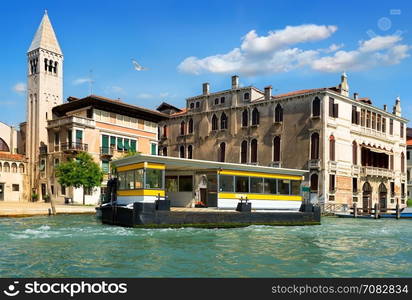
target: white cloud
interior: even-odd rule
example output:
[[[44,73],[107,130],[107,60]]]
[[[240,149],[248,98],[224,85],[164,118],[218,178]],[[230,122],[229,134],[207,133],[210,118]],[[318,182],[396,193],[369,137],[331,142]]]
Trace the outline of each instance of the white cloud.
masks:
[[[27,88],[26,84],[22,82],[18,82],[20,83],[15,84],[12,89],[17,93],[22,94],[26,92]]]
[[[155,97],[153,94],[145,93],[141,93],[137,95],[137,98],[142,99],[151,99]]]
[[[295,69],[307,67],[320,72],[334,72],[363,70],[382,65],[398,64],[409,55],[410,46],[401,44],[402,39],[399,35],[376,36],[368,40],[358,42],[358,49],[347,51],[342,49],[344,44],[331,44],[327,49],[311,49],[307,46],[303,49],[296,47],[296,44],[320,41],[328,38],[338,29],[335,25],[310,25],[288,26],[281,30],[271,31],[265,36],[258,36],[254,29],[243,37],[241,45],[224,54],[218,54],[202,58],[198,58],[194,56],[188,57],[179,64],[178,69],[182,72],[194,74],[209,73],[237,73],[251,75],[285,72]]]
[[[90,83],[92,81],[91,78],[78,78],[73,81],[73,85],[80,85],[86,83]]]
[[[137,95],[137,98],[140,99],[147,99],[164,98],[172,98],[176,96],[174,95],[173,95],[168,92],[162,92],[158,94],[146,93],[141,93]]]

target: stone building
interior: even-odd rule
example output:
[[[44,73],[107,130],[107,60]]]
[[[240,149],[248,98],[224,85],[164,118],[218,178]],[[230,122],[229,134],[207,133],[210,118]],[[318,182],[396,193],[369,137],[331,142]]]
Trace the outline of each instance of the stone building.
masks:
[[[406,142],[405,133],[407,120],[401,117],[400,99],[396,100],[392,111],[375,107],[369,98],[360,98],[356,92],[350,98],[347,76],[342,74],[339,86],[302,90],[273,96],[271,86],[265,87],[263,91],[251,86],[239,87],[239,76],[233,76],[230,89],[211,93],[209,83],[203,83],[203,94],[186,99],[186,108],[180,109],[164,103],[158,107],[159,111],[169,114],[169,119],[160,123],[159,154],[180,157],[309,170],[306,184],[310,186],[312,199],[326,205],[352,205],[355,201],[358,206],[371,207],[376,203],[380,203],[381,207],[392,207],[398,203],[405,204],[406,168]]]
[[[412,199],[412,128],[407,128],[407,195],[408,199]]]

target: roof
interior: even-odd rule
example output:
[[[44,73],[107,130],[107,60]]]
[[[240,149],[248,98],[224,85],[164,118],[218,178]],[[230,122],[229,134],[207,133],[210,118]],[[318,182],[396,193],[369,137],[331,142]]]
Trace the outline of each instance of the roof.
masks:
[[[223,169],[228,170],[234,170],[256,172],[275,174],[282,174],[300,176],[302,176],[309,171],[295,169],[277,168],[265,166],[249,165],[246,164],[232,163],[211,161],[181,158],[166,156],[140,154],[112,161],[112,164],[116,167],[124,166],[141,162],[148,162],[165,164],[166,170],[170,169],[177,170],[219,170]]]
[[[168,115],[162,113],[154,110],[149,109],[134,105],[128,104],[119,100],[115,100],[95,95],[91,95],[80,99],[73,97],[69,97],[68,102],[54,107],[52,111],[59,117],[63,116],[68,112],[91,106],[91,107],[102,110],[129,116],[132,117],[154,122],[158,122],[168,118]]]
[[[39,48],[45,49],[58,54],[62,55],[62,52],[58,42],[54,31],[47,13],[45,10],[45,13],[28,50],[30,52]]]
[[[23,162],[25,161],[25,156],[20,154],[13,154],[5,152],[0,152],[0,160],[20,161]]]
[[[168,103],[164,102],[162,102],[156,109],[156,110],[161,111],[167,109],[172,109],[177,111],[181,111],[182,110]]]
[[[186,114],[188,110],[187,108],[183,108],[181,109],[180,110],[180,111],[172,114],[169,116],[178,116]]]
[[[406,142],[407,146],[412,146],[412,138],[408,138],[410,139],[406,139],[408,140]]]

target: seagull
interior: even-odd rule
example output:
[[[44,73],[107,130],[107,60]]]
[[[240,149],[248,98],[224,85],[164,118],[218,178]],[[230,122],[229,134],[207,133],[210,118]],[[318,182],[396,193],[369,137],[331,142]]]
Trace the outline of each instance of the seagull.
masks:
[[[148,70],[149,69],[142,66],[134,59],[132,59],[132,62],[134,66],[134,69],[138,71]]]

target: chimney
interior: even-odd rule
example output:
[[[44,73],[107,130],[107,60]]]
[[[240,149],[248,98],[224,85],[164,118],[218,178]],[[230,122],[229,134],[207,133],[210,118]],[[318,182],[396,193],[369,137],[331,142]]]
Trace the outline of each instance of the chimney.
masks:
[[[341,76],[341,82],[339,86],[340,87],[340,91],[341,95],[348,97],[349,97],[349,87],[346,73],[344,71]]]
[[[358,97],[359,95],[356,91],[353,95],[354,100],[358,100]]]
[[[395,115],[400,117],[401,116],[401,112],[400,97],[397,97],[395,102],[395,106],[393,108],[393,114],[395,114]]]
[[[387,105],[385,103],[383,106],[383,110],[386,111],[387,111]]]
[[[235,75],[233,76],[232,77],[232,89],[236,89],[239,88],[239,76]]]
[[[202,87],[203,89],[203,95],[208,95],[209,93],[210,87],[209,83],[203,83]]]
[[[270,100],[272,95],[272,86],[268,86],[264,88],[265,101],[266,100]]]

